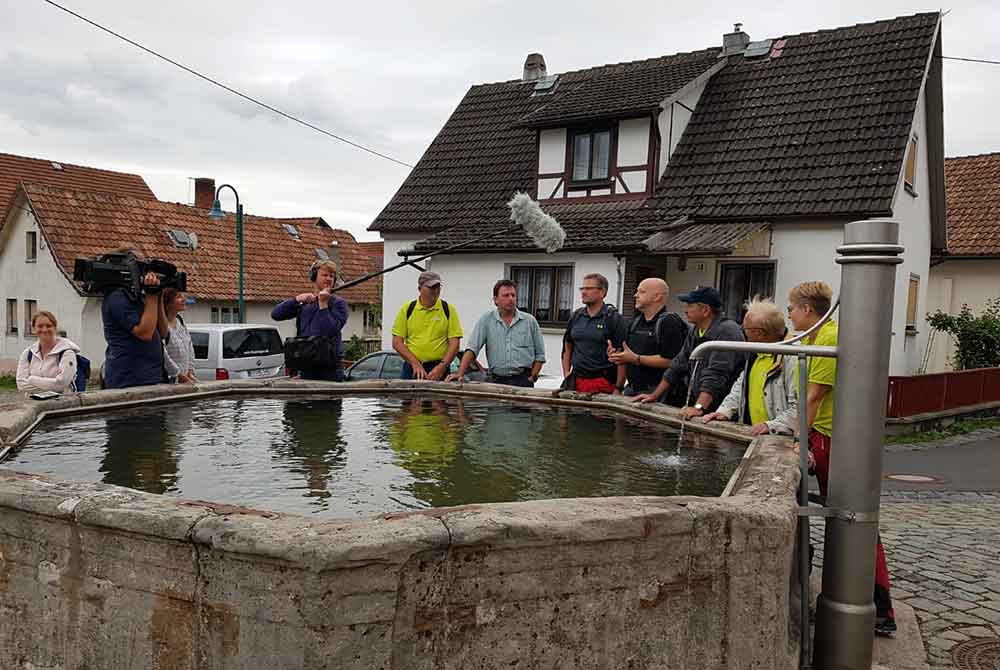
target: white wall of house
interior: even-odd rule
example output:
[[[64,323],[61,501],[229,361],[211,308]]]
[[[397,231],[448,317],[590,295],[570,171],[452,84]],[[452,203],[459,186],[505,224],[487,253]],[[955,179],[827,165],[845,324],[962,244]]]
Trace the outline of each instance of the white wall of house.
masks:
[[[1000,298],[1000,259],[963,259],[943,262],[931,268],[926,307],[927,312],[933,313],[939,309],[947,313],[958,314],[964,305],[968,305],[976,314],[980,313],[988,300]],[[950,336],[942,333],[936,333],[933,339],[926,372],[940,372],[953,370],[949,360],[955,348]]]
[[[443,284],[442,297],[455,307],[460,317],[464,333],[468,336],[477,319],[485,312],[493,308],[492,295],[493,284],[504,275],[510,265],[561,265],[572,264],[574,268],[574,293],[586,273],[599,272],[609,279],[608,302],[618,305],[620,288],[617,260],[610,254],[592,254],[564,253],[550,254],[528,253],[524,254],[464,254],[439,256],[432,259],[431,268],[442,276]],[[403,304],[417,297],[416,280],[399,276],[398,271],[385,276],[384,289],[386,296],[383,318],[383,345],[391,348],[391,325],[398,311]],[[546,351],[546,363],[543,369],[544,374],[561,377],[562,328],[543,328]],[[386,258],[389,258],[389,241],[386,245]],[[485,364],[484,352],[479,359]],[[389,294],[397,297],[390,301]]]
[[[893,218],[900,223],[900,243],[904,248],[903,263],[897,267],[893,317],[893,353],[890,369],[891,375],[905,375],[916,374],[921,370],[929,334],[926,322],[928,286],[930,282],[931,226],[929,175],[928,166],[925,107],[925,94],[923,90],[918,98],[911,134],[917,138],[916,180],[914,185],[915,197],[904,188],[902,173],[900,176],[893,205]],[[909,334],[906,330],[907,306],[909,282],[911,275],[919,278],[916,312],[916,334]]]
[[[66,332],[67,337],[83,347],[87,356],[94,359],[88,346],[93,338],[86,336],[83,316],[84,300],[75,290],[59,269],[49,247],[32,215],[22,200],[0,232],[0,308],[2,315],[0,337],[0,370],[9,371],[15,368],[17,359],[25,348],[35,342],[35,338],[27,334],[25,300],[36,300],[38,310],[49,310],[57,316],[59,330]],[[26,262],[26,234],[29,230],[37,234],[37,254],[34,262]],[[9,299],[17,300],[16,308],[18,332],[13,334],[7,332]],[[99,357],[103,360],[103,345]]]
[[[406,301],[413,300],[417,295],[417,279],[420,272],[408,265],[383,275],[382,349],[391,349],[392,337],[391,330],[398,308]],[[384,246],[383,257],[384,267],[389,267],[398,263],[403,259],[397,253],[403,249],[412,249],[416,242],[425,239],[427,235],[410,235],[382,234]],[[455,291],[466,291],[457,283],[443,276],[445,294]],[[437,258],[425,262],[424,266],[429,268]]]
[[[684,90],[680,91],[680,95],[665,100],[662,104],[663,110],[658,117],[658,127],[660,139],[659,176],[661,176],[669,162],[670,157],[676,148],[687,125],[698,102],[710,77],[702,76],[695,80]],[[714,68],[709,71],[715,73]]]
[[[680,258],[668,258],[666,279],[671,288],[670,309],[681,313],[682,306],[675,296],[699,285],[719,286],[720,265],[727,263],[773,262],[775,266],[775,301],[783,310],[787,302],[788,291],[798,283],[809,280],[824,281],[837,293],[840,285],[841,267],[835,263],[836,247],[843,243],[843,224],[836,222],[810,222],[777,224],[772,226],[770,256],[689,257],[686,261],[686,270],[680,270]],[[900,217],[902,243],[906,248],[904,263],[898,266],[893,315],[893,339],[889,374],[897,375],[916,374],[921,361],[923,332],[915,336],[905,334],[906,306],[910,272],[926,277],[929,251],[929,216],[923,221],[910,212],[908,217]],[[917,331],[926,331],[926,327],[920,318]],[[925,311],[917,311],[921,317]],[[926,292],[922,286],[921,295]]]

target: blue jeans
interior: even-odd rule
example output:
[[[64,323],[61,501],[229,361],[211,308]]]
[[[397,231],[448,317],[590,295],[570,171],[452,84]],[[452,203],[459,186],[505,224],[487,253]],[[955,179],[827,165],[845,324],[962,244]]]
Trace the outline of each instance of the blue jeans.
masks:
[[[409,362],[404,362],[400,378],[404,380],[414,379],[414,373],[413,368]],[[430,373],[441,361],[422,362],[425,372]]]

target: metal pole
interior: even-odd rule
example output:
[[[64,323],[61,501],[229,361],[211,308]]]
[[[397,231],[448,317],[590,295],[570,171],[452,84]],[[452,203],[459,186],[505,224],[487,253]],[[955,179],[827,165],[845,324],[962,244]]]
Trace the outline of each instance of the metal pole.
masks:
[[[811,599],[809,571],[810,526],[808,516],[799,516],[799,558],[800,618],[800,667],[804,670],[809,669],[812,656],[812,639],[810,630],[809,609]],[[798,356],[798,404],[799,426],[799,452],[800,472],[799,505],[802,510],[808,507],[808,484],[809,480],[808,469],[808,418],[806,409],[808,382],[808,368],[806,355],[801,352]]]
[[[895,281],[895,265],[901,262],[897,223],[890,220],[865,220],[845,225],[845,244],[838,249],[837,263],[842,265],[840,320],[838,343],[838,366],[834,394],[833,440],[826,507],[852,513],[826,518],[822,591],[817,604],[814,666],[819,670],[870,670],[874,633],[873,593],[882,469],[882,453]],[[800,411],[805,411],[805,404],[800,398]]]
[[[238,297],[239,323],[245,323],[244,269],[244,240],[243,217],[243,206],[239,203],[237,195],[236,222],[236,229],[239,251],[239,292]]]

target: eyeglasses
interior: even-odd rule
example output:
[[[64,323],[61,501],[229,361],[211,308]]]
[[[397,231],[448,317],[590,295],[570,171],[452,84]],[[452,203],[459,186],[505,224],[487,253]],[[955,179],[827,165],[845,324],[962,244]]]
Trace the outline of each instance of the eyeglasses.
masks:
[[[595,286],[583,286],[579,287],[580,292],[581,291],[592,290],[602,290],[601,287]]]
[[[786,310],[788,314],[791,314],[797,306],[789,304],[788,306],[787,304]]]

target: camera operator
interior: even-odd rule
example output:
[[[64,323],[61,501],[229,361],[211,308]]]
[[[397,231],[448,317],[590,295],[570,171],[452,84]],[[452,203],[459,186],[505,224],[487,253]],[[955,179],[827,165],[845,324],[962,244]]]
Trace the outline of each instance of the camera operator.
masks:
[[[160,281],[155,272],[146,272],[141,281],[142,290],[140,295],[122,286],[110,287],[105,292],[102,307],[104,334],[107,343],[104,379],[105,388],[122,388],[162,383],[166,381],[164,366],[163,340],[168,334],[168,325],[159,291]]]

